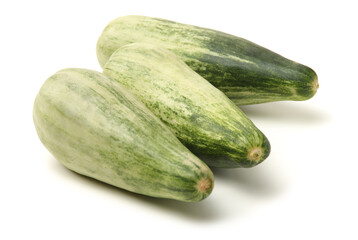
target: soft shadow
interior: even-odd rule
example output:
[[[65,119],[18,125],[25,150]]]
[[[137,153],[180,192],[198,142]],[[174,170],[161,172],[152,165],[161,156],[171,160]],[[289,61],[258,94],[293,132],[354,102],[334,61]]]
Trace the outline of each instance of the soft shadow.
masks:
[[[234,189],[238,189],[245,192],[249,195],[259,197],[260,199],[265,198],[273,198],[278,196],[284,193],[287,189],[288,182],[287,179],[283,179],[284,177],[277,172],[268,171],[260,166],[252,168],[222,169],[224,168],[211,168],[214,174],[217,181],[223,181],[225,185],[232,187]]]
[[[81,175],[75,172],[68,169],[61,164],[54,158],[51,156],[49,160],[52,170],[62,175],[67,175],[64,177],[71,177],[75,181],[79,181],[92,187],[111,195],[120,197],[121,198],[125,197],[130,199],[130,201],[137,202],[156,208],[160,211],[165,211],[170,212],[177,215],[177,216],[193,220],[205,222],[215,221],[222,217],[222,214],[220,210],[216,208],[212,201],[209,199],[204,199],[203,201],[194,203],[189,203],[168,199],[163,199],[151,197],[130,192],[116,187],[86,176]]]
[[[241,110],[250,117],[261,119],[276,121],[284,121],[292,123],[305,124],[310,123],[310,124],[330,122],[332,116],[328,113],[322,110],[302,102],[274,102],[272,103],[267,103],[254,105],[240,106]]]

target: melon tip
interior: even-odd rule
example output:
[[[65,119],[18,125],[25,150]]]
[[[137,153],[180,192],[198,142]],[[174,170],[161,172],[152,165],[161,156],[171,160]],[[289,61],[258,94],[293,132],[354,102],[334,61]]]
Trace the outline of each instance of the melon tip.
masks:
[[[213,188],[213,183],[212,179],[211,179],[207,177],[207,178],[202,179],[198,184],[198,190],[202,193],[206,193],[211,192],[212,186]]]
[[[313,91],[316,92],[317,92],[317,91],[319,87],[318,79],[316,78],[313,82]]]
[[[254,147],[256,148],[252,148],[248,153],[248,159],[254,162],[258,162],[262,159],[263,155],[263,149],[259,147]]]

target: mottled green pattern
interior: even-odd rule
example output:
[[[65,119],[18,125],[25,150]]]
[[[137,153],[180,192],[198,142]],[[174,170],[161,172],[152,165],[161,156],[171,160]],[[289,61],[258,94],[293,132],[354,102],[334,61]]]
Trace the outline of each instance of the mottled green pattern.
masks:
[[[133,95],[126,90],[117,82],[110,79],[101,73],[83,69],[66,69],[56,73],[45,82],[35,100],[33,115],[35,126],[40,139],[49,151],[64,165],[68,168],[79,173],[130,191],[156,197],[167,198],[185,201],[199,201],[208,196],[212,190],[213,184],[209,186],[202,192],[199,187],[202,181],[213,183],[213,174],[208,166],[186,149],[170,130],[156,117]]]
[[[314,71],[310,68],[287,59],[271,51],[244,39],[217,31],[178,23],[162,19],[139,16],[126,16],[114,20],[105,28],[97,43],[97,54],[100,65],[103,67],[113,52],[120,47],[128,43],[143,42],[159,45],[171,50],[184,60],[190,67],[222,91],[238,105],[250,104],[286,100],[305,100],[311,98],[317,90],[317,77]]]
[[[191,151],[211,166],[222,167],[252,167],[264,160],[270,152],[270,145],[266,138],[244,114],[241,110],[220,91],[186,65],[181,59],[167,49],[154,45],[142,43],[133,43],[122,47],[115,51],[104,67],[103,72],[111,78],[118,81],[141,100],[152,112],[162,120]],[[249,159],[250,151],[256,148],[262,149],[262,157],[255,161]]]

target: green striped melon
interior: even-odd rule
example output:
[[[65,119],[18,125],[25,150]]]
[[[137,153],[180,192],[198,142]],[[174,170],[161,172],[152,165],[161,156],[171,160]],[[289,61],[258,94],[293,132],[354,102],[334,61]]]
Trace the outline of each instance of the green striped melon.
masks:
[[[179,139],[186,146],[197,156],[211,166],[218,167],[251,167],[261,163],[270,153],[270,144],[266,137],[238,107],[220,91],[186,65],[183,61],[170,51],[162,47],[144,43],[134,43],[123,46],[114,52],[104,67],[103,73],[122,84],[127,89],[137,96],[143,103],[171,129]]]
[[[110,79],[101,73],[95,71],[83,69],[63,69],[47,79],[38,94],[34,103],[33,116],[34,122],[39,138],[47,149],[66,167],[80,174],[85,175],[129,191],[150,196],[190,202],[200,201],[211,193],[214,181],[212,173],[208,166],[190,152],[160,120],[155,116],[133,95],[126,90],[116,81]]]
[[[194,70],[222,91],[237,105],[242,105],[287,100],[306,100],[315,95],[318,87],[317,75],[311,68],[285,58],[265,48],[244,39],[218,31],[179,23],[163,19],[140,16],[125,16],[113,20],[104,30],[97,43],[97,57],[102,68],[115,50],[124,45],[136,42],[144,42],[162,46],[174,52]]]

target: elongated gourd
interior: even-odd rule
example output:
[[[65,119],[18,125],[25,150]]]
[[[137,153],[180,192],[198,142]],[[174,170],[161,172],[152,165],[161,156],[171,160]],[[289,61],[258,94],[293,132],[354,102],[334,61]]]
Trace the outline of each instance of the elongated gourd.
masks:
[[[38,136],[47,149],[66,167],[80,174],[85,175],[129,191],[155,197],[174,199],[191,202],[200,201],[209,195],[213,187],[213,175],[208,166],[186,149],[169,129],[156,117],[133,95],[126,90],[117,82],[110,79],[101,73],[95,71],[83,69],[63,69],[47,79],[38,94],[34,104],[33,117]]]
[[[157,116],[173,131],[182,143],[186,146],[197,156],[206,162],[209,166],[222,167],[251,167],[260,163],[269,155],[270,149],[269,142],[262,132],[248,119],[242,111],[219,90],[191,69],[173,53],[166,49],[158,46],[144,43],[132,43],[124,46],[115,51],[105,65],[103,70],[104,74],[117,81],[134,94]]]
[[[311,68],[287,59],[269,50],[247,40],[221,32],[209,29],[179,23],[162,19],[142,16],[125,16],[113,20],[104,30],[97,43],[97,57],[102,68],[115,50],[124,45],[136,42],[144,42],[162,46],[172,51],[194,70],[222,91],[237,105],[242,105],[287,100],[306,100],[315,95],[318,87],[317,75]]]

